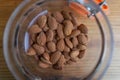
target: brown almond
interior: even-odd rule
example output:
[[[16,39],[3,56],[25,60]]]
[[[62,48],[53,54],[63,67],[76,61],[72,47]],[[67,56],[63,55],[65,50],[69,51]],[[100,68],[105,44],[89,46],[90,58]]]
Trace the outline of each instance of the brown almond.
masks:
[[[60,39],[57,44],[57,50],[62,51],[64,50],[65,44],[64,39]]]
[[[40,45],[45,45],[46,43],[46,36],[44,32],[42,32],[38,35],[37,39],[37,43]]]
[[[70,48],[69,47],[65,45],[64,52],[70,52]]]
[[[41,46],[37,44],[34,44],[33,47],[35,49],[36,53],[40,55],[44,53],[45,50],[44,47]]]
[[[48,25],[47,26],[47,23],[43,29],[44,32],[48,31],[49,29]]]
[[[64,33],[67,37],[68,36],[72,33],[73,27],[73,25],[71,21],[70,20],[66,20],[62,23],[65,25],[64,28]]]
[[[62,39],[64,38],[63,28],[63,25],[59,24],[58,23],[57,34],[61,40]]]
[[[34,42],[36,42],[37,34],[30,34],[30,39]]]
[[[43,68],[47,68],[51,65],[45,63],[41,61],[39,61],[39,65],[38,63],[39,67]]]
[[[35,50],[31,47],[27,50],[27,55],[31,56],[36,55],[36,54]]]
[[[64,11],[62,11],[63,17],[67,20],[72,20],[72,18],[69,13],[70,12]]]
[[[70,56],[68,52],[63,52],[63,54],[67,62],[70,58]]]
[[[58,51],[55,52],[51,55],[50,60],[52,63],[53,64],[55,64],[59,59],[62,53]]]
[[[78,44],[78,39],[75,37],[73,37],[72,40],[73,46],[76,47],[79,43]]]
[[[78,58],[80,59],[84,57],[86,50],[81,50],[79,53]]]
[[[42,30],[37,24],[33,25],[28,29],[28,31],[31,35],[32,34],[40,33]]]
[[[63,14],[62,16],[61,12],[60,12],[56,11],[58,12],[53,12],[53,18],[54,16],[56,20],[60,23],[62,23],[64,19]]]
[[[57,64],[54,65],[53,68],[58,70],[62,70],[64,65],[65,61],[64,55],[61,55],[60,59],[58,60]]]
[[[87,49],[86,45],[79,44],[78,47],[79,50],[86,50]]]
[[[48,60],[49,62],[50,58],[50,57],[48,53],[46,51],[43,55],[44,59]]]
[[[56,46],[54,42],[51,41],[47,43],[47,47],[50,52],[55,52],[56,50]]]
[[[87,44],[88,41],[84,34],[81,33],[78,37],[78,42],[81,44]]]
[[[79,25],[79,21],[77,17],[76,17],[74,13],[70,13],[70,15],[72,19],[73,20],[71,20],[74,26],[78,26]]]
[[[48,27],[52,30],[56,30],[58,25],[58,24],[55,18],[50,16],[48,18]]]
[[[80,24],[82,25],[78,26],[78,28],[82,33],[87,34],[88,34],[88,29],[84,24]]]
[[[70,65],[76,63],[74,62],[75,61],[69,60],[65,63]]]
[[[72,58],[76,58],[79,54],[79,50],[74,50],[76,51],[71,51],[70,56]]]
[[[40,28],[43,28],[45,25],[47,21],[47,18],[44,14],[42,17],[41,15],[38,19],[38,24]]]
[[[29,40],[29,44],[32,45],[34,44],[32,43],[34,43],[32,39],[30,38]]]
[[[54,35],[53,31],[49,29],[46,33],[47,41],[52,41],[54,37]]]
[[[70,48],[72,49],[73,47],[73,45],[71,41],[67,38],[65,38],[66,45]]]
[[[70,37],[74,37],[78,36],[81,32],[78,30],[73,30],[70,36]]]
[[[41,57],[40,60],[45,63],[48,64],[52,64],[50,61],[45,59],[46,58]]]

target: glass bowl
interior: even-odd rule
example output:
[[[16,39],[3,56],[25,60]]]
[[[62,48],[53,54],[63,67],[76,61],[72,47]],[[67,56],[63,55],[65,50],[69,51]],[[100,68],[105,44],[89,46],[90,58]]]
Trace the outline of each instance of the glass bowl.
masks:
[[[87,6],[96,10],[99,10],[103,18],[98,18],[100,17],[96,16],[95,12],[93,9],[91,12],[94,18],[94,20],[84,17],[79,14],[75,12],[76,16],[80,18],[79,22],[82,23],[84,23],[87,27],[88,25],[89,32],[88,37],[89,35],[89,41],[86,54],[85,54],[84,58],[80,60],[76,63],[73,65],[65,66],[63,70],[54,70],[50,68],[46,69],[41,69],[43,68],[38,67],[36,60],[32,57],[27,56],[26,53],[26,49],[28,48],[29,44],[28,39],[29,37],[27,32],[28,26],[31,26],[35,22],[38,17],[42,15],[47,13],[49,11],[53,12],[54,11],[60,11],[64,9],[66,9],[66,11],[70,11],[74,12],[73,10],[69,8],[69,2],[73,0],[24,0],[17,8],[13,13],[10,18],[6,26],[6,29],[5,29],[3,41],[5,42],[3,43],[4,49],[4,56],[9,69],[14,76],[16,80],[27,80],[25,79],[32,80],[97,80],[101,79],[104,74],[106,71],[110,63],[112,57],[113,45],[113,36],[110,24],[106,16],[103,11],[99,9],[100,8],[91,1],[93,0],[89,0],[87,3],[88,5]],[[80,3],[84,6],[86,6],[86,4]],[[84,0],[81,1],[85,3]]]

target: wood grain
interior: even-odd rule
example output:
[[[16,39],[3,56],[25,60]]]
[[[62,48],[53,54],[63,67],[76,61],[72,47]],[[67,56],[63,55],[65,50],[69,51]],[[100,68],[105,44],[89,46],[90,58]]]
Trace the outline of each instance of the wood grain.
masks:
[[[119,55],[120,49],[119,50],[120,42],[120,0],[107,0],[108,3],[110,7],[110,12],[111,12],[108,16],[109,19],[112,25],[112,28],[114,33],[114,37],[115,43],[114,52],[113,59],[111,65],[108,70],[106,74],[105,75],[102,80],[120,80],[120,53]],[[23,0],[0,0],[0,43],[1,41],[0,46],[0,80],[15,80],[14,78],[9,71],[5,62],[3,55],[2,45],[3,39],[2,41],[3,37],[3,34],[6,23],[11,14],[14,10],[20,3]]]

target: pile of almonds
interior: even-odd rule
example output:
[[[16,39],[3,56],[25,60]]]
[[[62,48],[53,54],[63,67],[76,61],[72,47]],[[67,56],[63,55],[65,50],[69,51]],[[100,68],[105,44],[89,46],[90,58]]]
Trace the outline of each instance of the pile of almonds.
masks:
[[[87,48],[88,38],[88,31],[87,27],[83,24],[79,24],[78,20],[74,13],[65,11],[64,10],[62,11],[52,12],[48,12],[48,14],[40,16],[37,20],[37,22],[28,29],[28,32],[30,36],[30,46],[27,52],[27,55],[31,56],[35,56],[36,60],[38,61],[38,65],[42,68],[45,68],[52,67],[53,69],[62,70],[65,65],[68,65],[76,62],[83,57],[85,53]]]

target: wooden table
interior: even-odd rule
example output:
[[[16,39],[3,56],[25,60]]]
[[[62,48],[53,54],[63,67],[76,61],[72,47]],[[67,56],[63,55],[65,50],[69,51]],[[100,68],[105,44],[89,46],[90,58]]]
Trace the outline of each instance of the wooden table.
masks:
[[[110,12],[112,13],[108,16],[111,22],[113,31],[114,33],[115,45],[114,49],[114,53],[112,63],[108,70],[106,74],[103,78],[102,80],[120,80],[120,53],[119,55],[120,49],[119,50],[120,42],[120,0],[107,0],[108,3],[110,7]],[[3,34],[6,23],[8,19],[13,11],[18,5],[23,0],[0,0],[0,43],[1,41],[0,46],[0,80],[14,80],[14,78],[9,71],[5,62],[3,55],[3,49],[2,51],[3,47],[2,43],[3,41]]]

